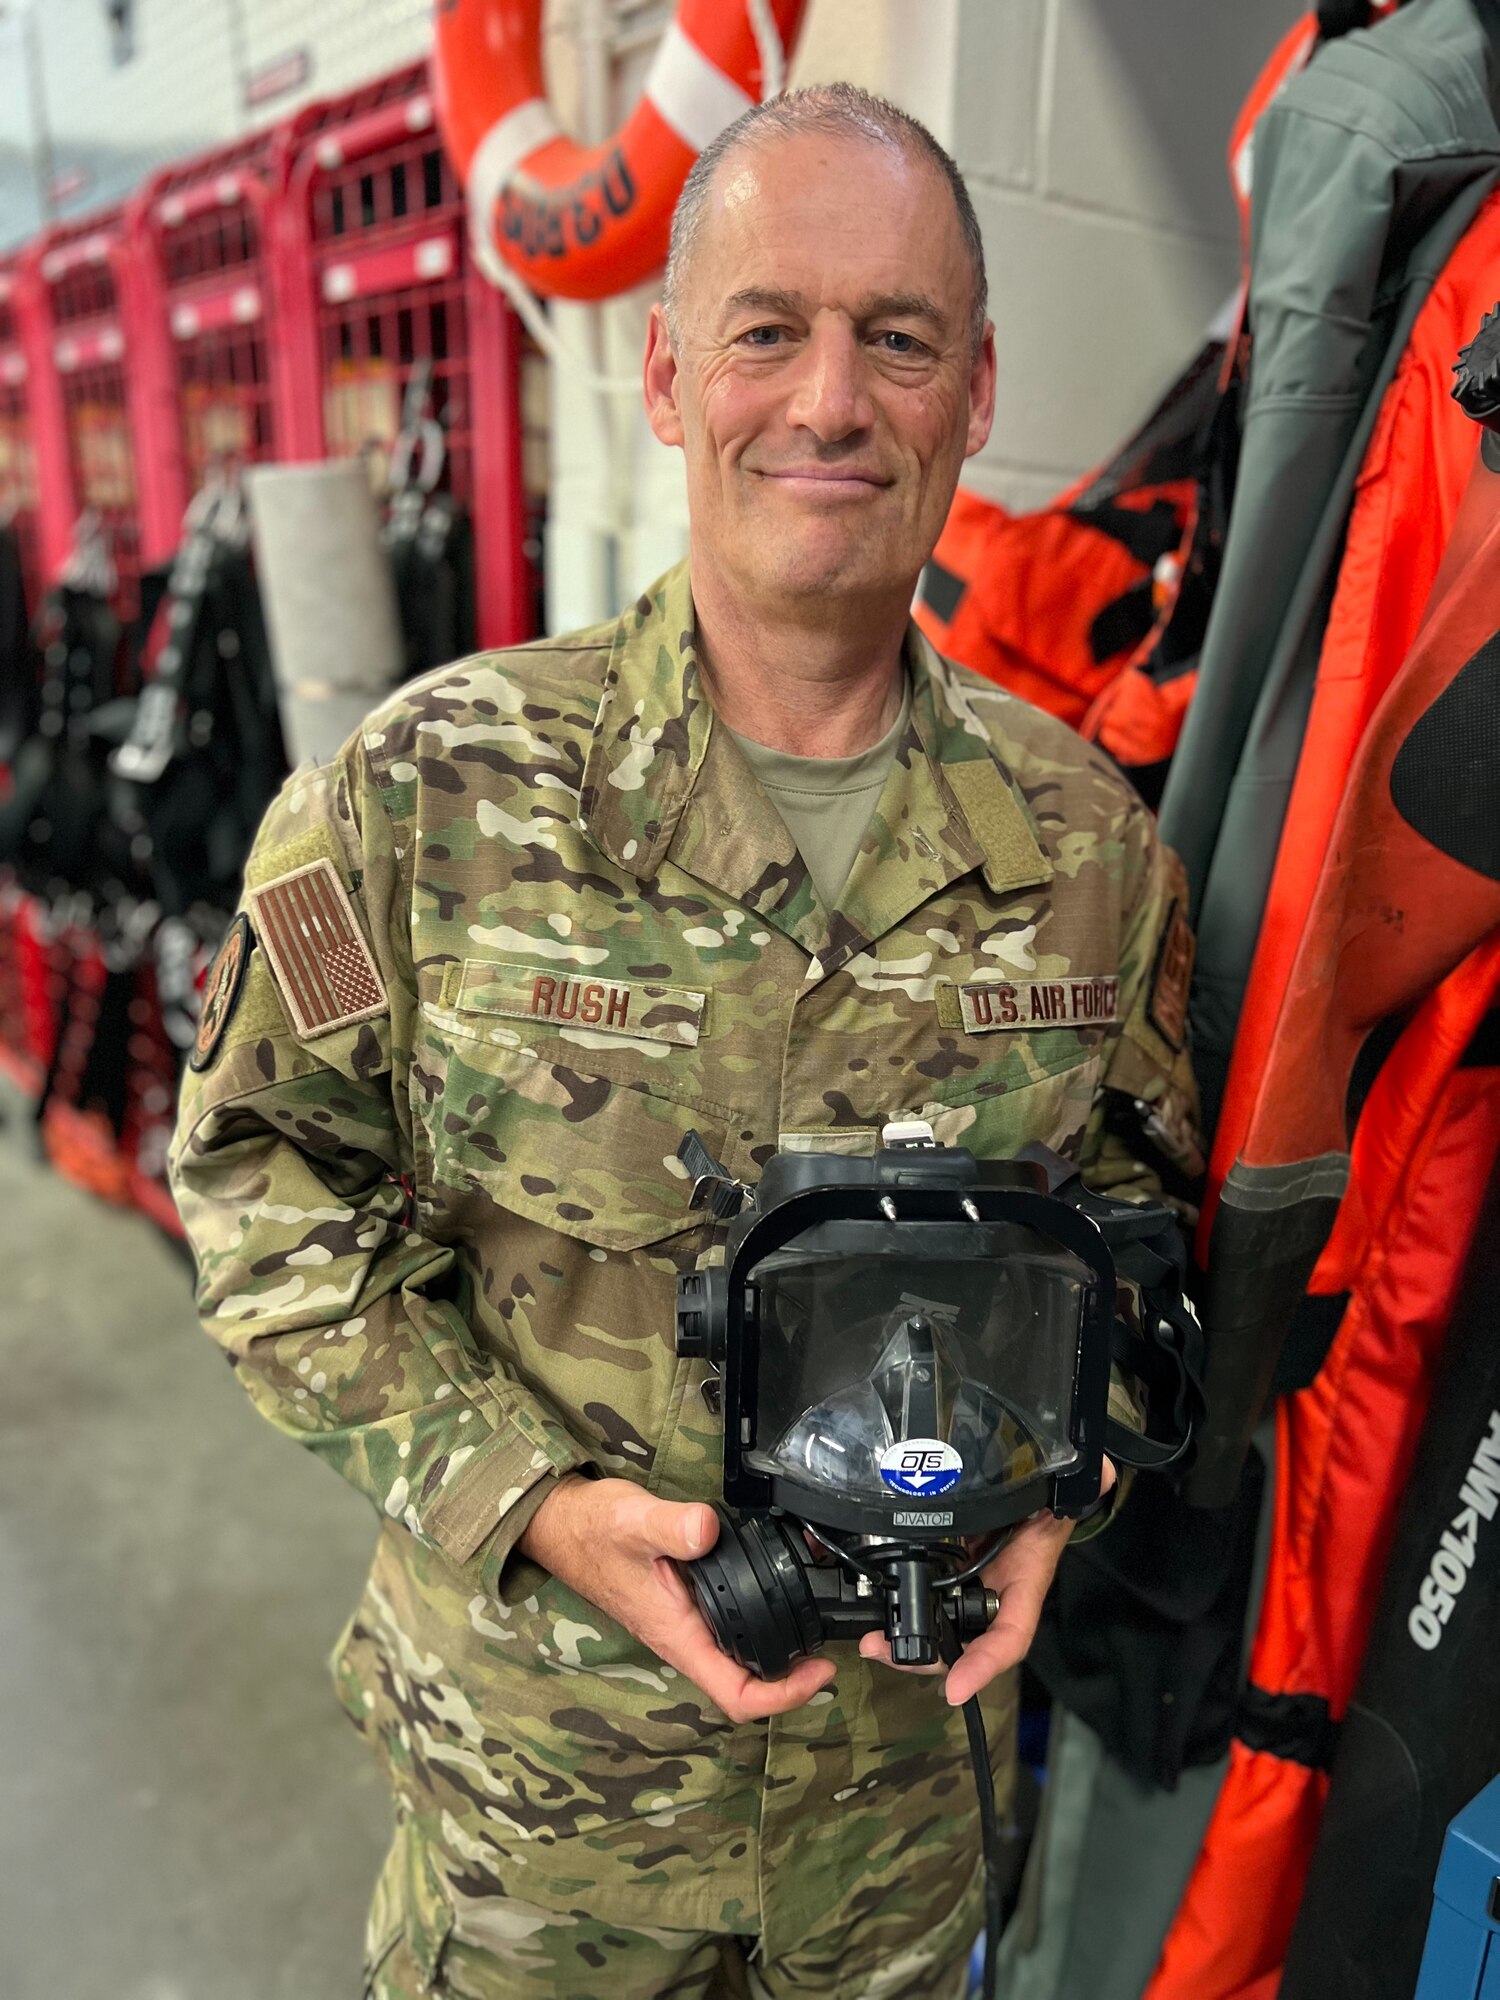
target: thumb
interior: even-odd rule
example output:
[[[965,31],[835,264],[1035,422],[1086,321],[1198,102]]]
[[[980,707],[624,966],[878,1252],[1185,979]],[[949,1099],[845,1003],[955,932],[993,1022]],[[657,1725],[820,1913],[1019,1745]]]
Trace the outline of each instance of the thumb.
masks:
[[[658,1553],[682,1560],[691,1560],[702,1555],[713,1546],[718,1534],[718,1522],[713,1508],[703,1503],[677,1503],[659,1500],[645,1524],[647,1535]]]

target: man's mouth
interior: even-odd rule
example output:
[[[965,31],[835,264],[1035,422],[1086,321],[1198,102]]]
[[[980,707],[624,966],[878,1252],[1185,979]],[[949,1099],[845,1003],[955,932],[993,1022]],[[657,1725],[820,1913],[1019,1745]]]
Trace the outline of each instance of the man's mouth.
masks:
[[[845,467],[806,466],[757,470],[757,476],[774,481],[793,490],[828,498],[868,494],[882,490],[892,483],[889,479],[874,472]]]

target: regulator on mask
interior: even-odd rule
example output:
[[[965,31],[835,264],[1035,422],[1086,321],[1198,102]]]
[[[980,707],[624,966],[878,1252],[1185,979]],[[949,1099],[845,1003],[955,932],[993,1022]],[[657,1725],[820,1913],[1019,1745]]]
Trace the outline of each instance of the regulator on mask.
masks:
[[[828,1642],[882,1630],[897,1664],[929,1665],[983,1632],[997,1608],[979,1573],[1018,1524],[1040,1510],[1079,1519],[1097,1506],[1105,1453],[1121,1465],[1164,1468],[1187,1453],[1198,1409],[1198,1327],[1182,1291],[1182,1252],[1169,1209],[1108,1199],[1084,1188],[1074,1168],[1038,1146],[1007,1162],[981,1162],[965,1149],[938,1147],[923,1123],[887,1126],[873,1158],[778,1153],[751,1194],[716,1163],[695,1133],[681,1149],[698,1205],[729,1221],[723,1265],[678,1278],[677,1353],[705,1361],[722,1380],[725,1504],[714,1549],[682,1570],[719,1646],[751,1671],[773,1679]],[[1150,1413],[1144,1434],[1111,1420],[1107,1410],[1111,1360],[1142,1385]]]

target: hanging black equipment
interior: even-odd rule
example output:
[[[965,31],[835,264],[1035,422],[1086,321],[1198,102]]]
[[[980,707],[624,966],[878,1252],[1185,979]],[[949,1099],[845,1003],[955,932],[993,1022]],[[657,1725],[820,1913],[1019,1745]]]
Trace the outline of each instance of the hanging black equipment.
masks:
[[[404,398],[402,426],[393,446],[390,464],[391,493],[383,540],[393,579],[405,649],[404,678],[410,678],[473,652],[476,644],[473,533],[468,514],[452,494],[439,487],[448,454],[442,426],[430,413],[432,364],[424,359],[415,365]]]
[[[111,759],[113,816],[126,834],[155,899],[167,915],[182,916],[199,901],[232,910],[243,861],[260,819],[287,770],[270,658],[249,549],[247,521],[236,482],[214,480],[193,501],[159,616],[168,628],[152,675],[133,708],[128,734]]]

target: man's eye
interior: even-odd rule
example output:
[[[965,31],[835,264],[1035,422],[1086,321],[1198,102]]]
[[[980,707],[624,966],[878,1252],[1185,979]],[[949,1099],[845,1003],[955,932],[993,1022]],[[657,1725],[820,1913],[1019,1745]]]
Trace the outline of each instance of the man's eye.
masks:
[[[876,338],[887,353],[900,356],[913,356],[921,354],[926,351],[922,343],[911,333],[894,329],[883,330]]]
[[[775,325],[752,327],[740,336],[742,342],[754,348],[771,349],[780,343],[783,330]]]

